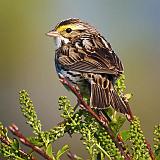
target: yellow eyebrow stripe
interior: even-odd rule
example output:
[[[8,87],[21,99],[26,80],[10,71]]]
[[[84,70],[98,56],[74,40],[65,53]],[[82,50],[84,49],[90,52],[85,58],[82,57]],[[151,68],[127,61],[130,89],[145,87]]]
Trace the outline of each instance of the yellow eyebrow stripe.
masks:
[[[73,24],[68,24],[70,25],[66,25],[60,26],[55,30],[59,32],[66,30],[67,28],[71,28],[73,30],[80,29],[80,26]]]

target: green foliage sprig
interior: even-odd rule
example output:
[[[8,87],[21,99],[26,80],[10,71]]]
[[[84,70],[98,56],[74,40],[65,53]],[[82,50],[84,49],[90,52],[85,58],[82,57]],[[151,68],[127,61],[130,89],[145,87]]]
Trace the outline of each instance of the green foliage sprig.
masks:
[[[131,121],[129,132],[130,139],[128,140],[130,140],[132,144],[132,148],[131,148],[133,155],[133,159],[138,160],[142,159],[146,159],[146,160],[150,158],[150,156],[147,148],[147,144],[145,143],[145,139],[142,129],[141,131],[140,122],[139,120],[136,116],[132,122]]]
[[[102,158],[103,157],[107,156],[110,160],[112,158],[110,157],[115,157],[121,159],[120,153],[119,152],[115,145],[110,137],[102,127],[93,117],[89,115],[89,113],[84,110],[81,110],[81,109],[74,113],[74,109],[70,104],[69,100],[65,97],[60,97],[59,102],[60,109],[64,110],[61,116],[65,119],[66,125],[68,127],[66,127],[70,135],[71,134],[76,133],[80,133],[82,137],[81,136],[81,140],[83,140],[83,143],[86,147],[90,156],[90,159],[94,160],[101,153]]]
[[[121,160],[126,159],[120,152],[120,151],[110,134],[104,129],[103,125],[97,121],[95,119],[92,115],[83,108],[75,109],[71,104],[67,97],[63,96],[60,97],[58,103],[59,103],[59,107],[63,121],[53,128],[47,131],[42,130],[42,125],[39,119],[35,110],[36,107],[33,104],[30,98],[28,93],[23,89],[20,93],[20,101],[21,109],[22,113],[26,119],[26,123],[29,124],[33,131],[33,135],[29,137],[26,137],[21,133],[16,125],[12,125],[6,129],[0,122],[0,156],[9,159],[24,160],[29,159],[33,160],[37,159],[33,153],[35,152],[39,154],[44,158],[50,160],[59,160],[63,158],[62,156],[66,153],[71,160],[84,160],[83,158],[71,153],[68,145],[66,143],[56,154],[53,150],[52,146],[56,145],[56,141],[62,137],[66,134],[72,135],[75,134],[81,134],[81,140],[89,155],[87,160],[101,160],[110,159]],[[125,130],[122,130],[122,127],[126,120],[126,117],[116,112],[113,109],[109,108],[104,111],[104,114],[108,116],[109,119],[108,126],[113,132],[115,138],[119,139],[122,146],[124,150],[124,153],[129,155],[130,159],[137,160],[144,160],[155,159],[160,159],[160,125],[155,126],[154,135],[154,155],[151,155],[149,149],[148,144],[141,129],[140,120],[136,117],[130,122],[129,129]],[[124,94],[125,86],[124,81],[125,77],[123,75],[116,83],[116,88],[120,96],[124,96],[128,99],[131,99],[131,94]],[[27,152],[22,149],[22,145],[25,145],[31,148],[32,152]],[[11,138],[8,134],[8,128],[14,135],[18,138]],[[84,159],[85,160],[87,159],[85,156]],[[97,111],[93,111],[96,113]]]
[[[155,126],[154,133],[154,140],[153,138],[154,142],[154,151],[157,158],[158,159],[160,159],[160,124],[159,124]]]

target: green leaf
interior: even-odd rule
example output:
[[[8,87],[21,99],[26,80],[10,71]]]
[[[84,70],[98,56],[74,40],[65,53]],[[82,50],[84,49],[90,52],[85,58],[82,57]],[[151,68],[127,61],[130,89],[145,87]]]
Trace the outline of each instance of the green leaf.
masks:
[[[127,130],[123,130],[120,134],[124,142],[126,142],[130,137],[130,132]]]
[[[53,155],[52,148],[52,144],[51,143],[47,146],[46,150],[46,154],[50,156],[49,157],[53,158],[55,160],[55,159]]]
[[[15,138],[14,137],[12,144],[12,148],[15,150],[19,150],[20,148],[19,141]]]
[[[105,109],[104,108],[103,113],[106,115],[104,116],[108,116],[111,120],[112,118],[112,117],[115,111],[110,107],[109,107]]]
[[[31,142],[33,142],[31,143],[37,146],[40,147],[44,145],[44,142],[40,139],[37,137],[29,137],[27,139]]]
[[[160,145],[158,145],[157,149],[155,151],[155,155],[157,159],[159,158],[160,160]]]
[[[56,160],[60,160],[60,158],[63,154],[69,150],[69,146],[68,145],[64,145],[57,153],[56,158]]]
[[[114,119],[110,122],[109,126],[111,127],[115,134],[116,136],[117,134],[117,132],[118,134],[121,127],[122,127],[126,120],[126,118],[124,116],[120,115],[119,117],[117,114],[115,118],[114,116]]]

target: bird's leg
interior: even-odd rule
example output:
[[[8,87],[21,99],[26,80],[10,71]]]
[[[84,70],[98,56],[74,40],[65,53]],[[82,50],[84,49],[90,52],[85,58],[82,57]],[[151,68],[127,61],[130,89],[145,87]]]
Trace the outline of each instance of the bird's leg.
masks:
[[[85,109],[83,105],[81,103],[79,99],[77,99],[77,103],[74,108],[74,112],[80,105],[80,108]],[[77,84],[75,87],[75,90],[80,94],[81,94],[82,98],[84,96],[80,93],[80,90]]]
[[[82,110],[86,110],[84,106],[83,106],[79,100],[80,99],[77,99],[77,103],[74,108],[74,112],[79,106]]]
[[[100,110],[97,111],[97,112],[100,119],[101,119],[102,123],[105,123],[103,124],[108,125],[110,121],[109,117],[105,116],[103,112]]]

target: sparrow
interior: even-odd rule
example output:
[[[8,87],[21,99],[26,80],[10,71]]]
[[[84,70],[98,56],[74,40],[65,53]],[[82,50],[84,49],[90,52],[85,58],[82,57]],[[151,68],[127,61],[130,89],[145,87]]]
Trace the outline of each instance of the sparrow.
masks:
[[[78,88],[81,95],[88,98],[90,102],[90,106],[96,109],[101,110],[105,109],[110,106],[115,110],[124,114],[128,114],[125,104],[121,96],[119,96],[115,88],[115,82],[124,71],[123,65],[121,61],[112,48],[110,43],[98,32],[96,28],[89,24],[77,18],[70,18],[59,23],[50,31],[46,34],[49,36],[54,38],[56,43],[55,60],[55,65],[57,73],[63,75],[68,82],[75,87]]]

